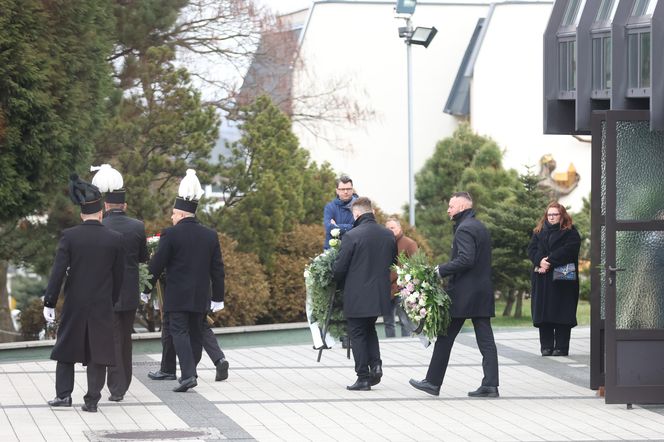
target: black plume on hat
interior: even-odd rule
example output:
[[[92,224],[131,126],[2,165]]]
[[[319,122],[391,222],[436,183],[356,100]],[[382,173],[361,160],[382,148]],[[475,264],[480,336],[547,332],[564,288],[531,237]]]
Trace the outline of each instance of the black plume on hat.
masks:
[[[101,193],[97,187],[80,179],[77,174],[70,175],[69,192],[70,199],[76,204],[81,206],[82,213],[87,214],[95,213],[101,210]]]

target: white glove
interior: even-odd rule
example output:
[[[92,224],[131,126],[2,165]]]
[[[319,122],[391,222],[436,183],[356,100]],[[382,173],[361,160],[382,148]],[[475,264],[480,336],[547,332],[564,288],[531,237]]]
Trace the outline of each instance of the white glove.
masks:
[[[55,309],[50,307],[45,306],[43,310],[43,315],[47,323],[53,323],[55,320]]]
[[[211,305],[210,307],[213,313],[224,309],[224,302],[219,302],[211,301]]]
[[[141,302],[142,302],[147,304],[150,298],[150,294],[144,293],[140,293],[140,298]]]

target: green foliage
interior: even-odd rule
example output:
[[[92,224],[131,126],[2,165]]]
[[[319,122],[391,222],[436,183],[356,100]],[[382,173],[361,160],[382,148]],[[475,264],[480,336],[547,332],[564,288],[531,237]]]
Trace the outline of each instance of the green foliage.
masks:
[[[571,214],[574,226],[576,227],[581,237],[581,247],[579,255],[579,259],[582,260],[590,261],[591,245],[591,215],[590,196],[587,198],[583,198],[583,208],[578,212]]]
[[[224,234],[219,235],[221,244],[225,270],[225,308],[213,315],[215,326],[227,326],[252,325],[256,323],[257,318],[264,314],[267,310],[270,297],[268,282],[262,267],[256,255],[251,253],[246,253],[239,250],[238,243]]]
[[[316,256],[323,249],[324,231],[322,224],[302,225],[297,224],[292,231],[283,234],[278,244],[275,256],[275,260],[278,265],[274,266],[268,274],[271,301],[268,306],[268,312],[260,318],[259,323],[279,323],[301,321],[306,321],[305,307],[306,291],[303,272],[311,257]]]
[[[224,192],[228,195],[225,206],[210,215],[214,223],[238,241],[242,250],[255,253],[268,268],[274,264],[274,254],[282,233],[291,230],[304,216],[304,183],[302,171],[307,168],[308,154],[299,147],[297,139],[291,129],[291,122],[266,96],[262,96],[241,111],[241,139],[232,145],[230,156],[223,159],[222,170]]]
[[[326,162],[319,166],[314,162],[311,162],[303,172],[303,199],[304,213],[300,221],[302,224],[318,224],[322,225],[324,207],[329,201],[335,197],[334,192],[337,177],[330,164]],[[324,231],[322,231],[322,238],[324,238]]]
[[[346,328],[346,322],[343,312],[343,293],[337,289],[334,281],[332,268],[335,260],[338,254],[337,248],[331,247],[312,259],[305,270],[305,279],[307,294],[307,302],[311,310],[311,323],[318,322],[320,328],[323,329],[330,310],[330,304],[331,296],[334,296],[327,332],[331,335],[337,338],[347,335]]]
[[[15,275],[11,280],[11,290],[10,295],[17,301],[17,309],[21,310],[25,309],[32,300],[43,295],[46,287],[46,281],[44,278],[37,276],[33,276]]]
[[[204,182],[210,177],[211,167],[207,162],[218,135],[219,119],[212,106],[203,104],[199,92],[192,86],[188,73],[184,69],[176,68],[173,62],[174,54],[168,47],[152,47],[146,51],[136,74],[141,78],[140,87],[134,88],[123,96],[116,105],[109,110],[113,114],[107,123],[98,141],[98,148],[94,158],[96,163],[110,163],[122,172],[127,193],[128,206],[132,214],[146,220],[167,217],[176,195],[177,185],[188,167],[196,168],[200,181]]]
[[[531,238],[533,229],[540,218],[548,202],[548,198],[538,185],[539,177],[529,172],[519,177],[520,184],[513,189],[513,194],[508,198],[501,201],[501,206],[491,207],[486,210],[486,224],[491,233],[492,241],[492,265],[494,289],[508,296],[514,292],[529,291],[532,266],[527,254],[527,248]]]
[[[0,157],[0,221],[15,220],[40,208],[49,195],[56,191],[71,171],[87,161],[93,146],[93,135],[100,122],[103,100],[107,94],[110,78],[106,55],[110,52],[112,19],[107,2],[96,0],[75,0],[54,3],[37,0],[0,0],[0,131],[0,143],[2,150]]]
[[[468,124],[461,124],[451,137],[438,142],[433,155],[425,164],[423,168],[416,176],[416,195],[417,203],[416,212],[419,230],[428,240],[437,261],[448,260],[453,238],[452,223],[446,214],[449,197],[452,193],[458,191],[469,191],[473,197],[475,207],[479,218],[486,222],[486,213],[490,208],[502,206],[503,202],[514,197],[514,193],[519,184],[516,172],[512,170],[507,171],[502,168],[502,153],[496,143],[490,139],[473,133]]]

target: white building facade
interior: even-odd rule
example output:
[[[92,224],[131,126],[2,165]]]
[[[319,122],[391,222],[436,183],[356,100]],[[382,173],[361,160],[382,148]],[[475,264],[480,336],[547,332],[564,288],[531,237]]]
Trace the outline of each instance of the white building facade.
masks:
[[[467,119],[476,133],[493,138],[505,152],[504,166],[525,173],[527,165],[537,173],[541,157],[550,153],[557,164],[556,172],[566,172],[572,162],[578,174],[577,187],[560,201],[578,211],[590,191],[590,143],[568,135],[542,135],[543,34],[553,3],[549,1],[510,1],[494,3],[473,0],[452,2],[419,2],[411,18],[414,26],[437,27],[438,33],[429,47],[412,46],[414,170],[416,174],[432,154],[438,141],[451,135],[460,122]],[[371,111],[371,117],[357,124],[321,121],[293,125],[302,146],[310,151],[312,159],[319,162],[328,161],[336,171],[352,176],[358,192],[373,199],[387,213],[400,213],[408,200],[407,73],[406,48],[396,29],[405,21],[394,17],[395,1],[328,1],[313,1],[300,34],[299,63],[295,65],[292,85],[294,97],[325,88],[325,84],[342,81],[348,86],[342,92],[349,95],[363,108]],[[470,49],[471,59],[464,68],[469,80],[469,115],[459,117],[443,112],[474,33],[477,37]],[[308,112],[301,104],[295,103],[295,112]],[[484,18],[482,30],[477,34],[478,20]]]

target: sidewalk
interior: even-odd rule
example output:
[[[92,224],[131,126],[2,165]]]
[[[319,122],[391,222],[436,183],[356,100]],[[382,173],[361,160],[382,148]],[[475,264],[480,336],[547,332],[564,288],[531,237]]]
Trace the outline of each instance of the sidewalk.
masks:
[[[462,333],[456,342],[440,397],[433,397],[412,388],[408,383],[409,378],[422,379],[425,374],[433,347],[425,350],[416,338],[381,340],[384,374],[383,381],[370,392],[349,392],[344,387],[354,381],[353,363],[341,348],[325,351],[321,363],[316,362],[317,353],[308,345],[260,347],[226,350],[230,365],[230,378],[223,382],[214,382],[214,367],[205,354],[199,366],[199,386],[187,393],[172,393],[173,381],[151,381],[146,376],[148,371],[158,368],[159,354],[136,355],[134,367],[134,379],[125,400],[120,403],[108,402],[105,388],[97,414],[83,413],[80,408],[86,388],[85,371],[78,364],[72,408],[50,408],[45,403],[54,396],[55,361],[45,360],[0,364],[0,441],[78,440],[282,440],[286,441],[379,440],[403,441],[450,440],[486,441],[595,440],[664,440],[664,407],[608,405],[588,388],[589,366],[589,328],[575,328],[572,333],[572,346],[569,357],[540,357],[536,329],[518,330],[503,329],[496,331],[501,376],[500,399],[469,399],[466,393],[479,386],[482,375],[480,354],[476,348],[472,332]]]

